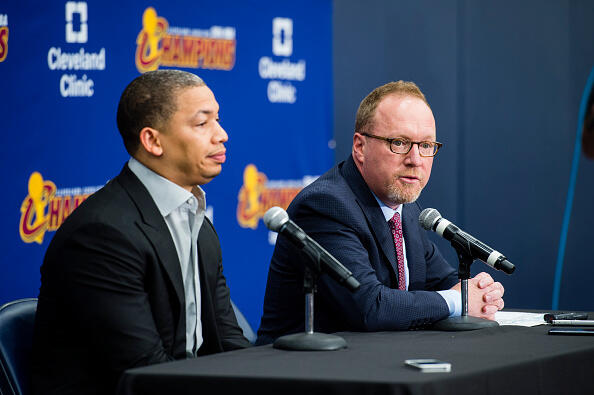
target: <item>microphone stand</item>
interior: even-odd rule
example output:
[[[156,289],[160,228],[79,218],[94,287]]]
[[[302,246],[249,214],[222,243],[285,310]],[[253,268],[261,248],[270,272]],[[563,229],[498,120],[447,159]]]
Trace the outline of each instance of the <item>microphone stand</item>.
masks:
[[[274,348],[287,350],[310,351],[330,351],[347,347],[347,343],[342,337],[334,335],[314,332],[314,293],[316,290],[316,281],[321,273],[319,255],[315,251],[305,247],[303,250],[310,259],[304,269],[305,312],[305,332],[282,336],[277,339],[273,344]]]
[[[461,281],[461,290],[462,312],[461,316],[457,317],[449,317],[433,324],[432,328],[445,331],[466,331],[499,326],[498,322],[476,317],[468,316],[468,281],[470,277],[470,267],[475,258],[472,254],[469,242],[457,233],[451,240],[452,247],[456,250],[459,261],[458,276]]]

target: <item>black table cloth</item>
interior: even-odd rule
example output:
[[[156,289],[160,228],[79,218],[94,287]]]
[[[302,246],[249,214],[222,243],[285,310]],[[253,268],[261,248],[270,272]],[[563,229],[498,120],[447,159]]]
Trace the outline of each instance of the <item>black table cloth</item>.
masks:
[[[594,336],[548,336],[549,325],[533,327],[505,326],[466,332],[412,331],[407,332],[339,333],[347,340],[348,348],[337,351],[321,351],[311,352],[278,350],[269,345],[192,359],[128,370],[123,375],[119,389],[121,395],[180,394],[346,394],[537,394],[583,394],[594,393],[592,382],[594,375]],[[414,358],[435,358],[452,363],[451,373],[424,373],[404,365],[404,360]]]

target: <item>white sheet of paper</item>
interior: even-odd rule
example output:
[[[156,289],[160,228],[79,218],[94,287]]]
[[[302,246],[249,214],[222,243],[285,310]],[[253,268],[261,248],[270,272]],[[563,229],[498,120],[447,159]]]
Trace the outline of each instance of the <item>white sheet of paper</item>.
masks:
[[[531,313],[523,312],[503,311],[499,311],[495,313],[495,320],[501,325],[512,325],[530,327],[545,324],[547,323],[544,320],[544,313]]]

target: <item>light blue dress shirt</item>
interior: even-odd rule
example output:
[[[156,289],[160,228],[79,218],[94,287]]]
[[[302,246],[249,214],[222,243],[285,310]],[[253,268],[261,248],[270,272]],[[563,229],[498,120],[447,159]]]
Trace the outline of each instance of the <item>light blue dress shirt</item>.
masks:
[[[461,315],[462,306],[460,293],[458,291],[449,289],[450,290],[445,290],[437,291],[438,294],[443,297],[447,304],[449,309],[450,317]],[[402,205],[400,205],[394,210],[386,205],[374,194],[373,194],[380,207],[387,222],[393,217],[396,212],[398,212],[402,220]],[[408,291],[409,283],[409,272],[406,254],[406,242],[403,236],[403,247],[404,263],[406,284],[406,288]]]
[[[199,231],[204,220],[206,205],[204,191],[198,186],[193,187],[192,193],[154,172],[133,158],[128,163],[130,170],[137,176],[147,189],[156,204],[168,227],[176,248],[179,259],[185,294],[186,336],[186,357],[195,357],[198,350],[203,342],[201,320],[200,282],[198,268],[197,240]]]

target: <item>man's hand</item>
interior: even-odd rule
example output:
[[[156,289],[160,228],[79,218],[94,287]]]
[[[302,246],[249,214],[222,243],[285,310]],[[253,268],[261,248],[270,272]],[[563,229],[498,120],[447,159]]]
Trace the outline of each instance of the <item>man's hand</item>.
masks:
[[[495,316],[496,311],[501,310],[504,306],[503,296],[504,292],[504,288],[501,283],[495,282],[491,276],[487,273],[481,272],[473,278],[468,280],[468,315],[493,320]],[[459,283],[451,288],[461,292],[461,284]]]

